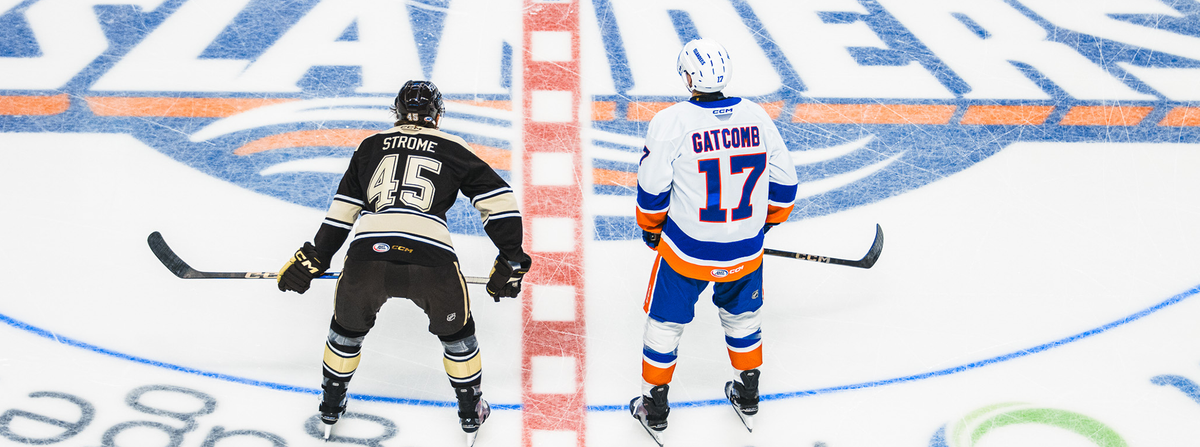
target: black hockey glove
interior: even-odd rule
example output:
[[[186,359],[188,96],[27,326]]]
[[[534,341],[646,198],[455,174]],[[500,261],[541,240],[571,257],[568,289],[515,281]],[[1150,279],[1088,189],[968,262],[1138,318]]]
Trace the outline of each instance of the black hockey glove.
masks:
[[[531,266],[531,260],[527,255],[523,262],[510,261],[501,254],[496,257],[486,288],[487,293],[498,303],[501,297],[514,298],[519,294],[523,277],[529,270]]]
[[[310,242],[306,242],[303,247],[297,250],[293,257],[288,260],[278,274],[277,283],[279,290],[285,292],[291,290],[303,294],[309,289],[312,279],[322,275],[328,268],[328,264],[319,259],[315,248]]]
[[[651,249],[655,249],[660,242],[661,238],[661,233],[655,233],[644,230],[642,237],[645,244]]]
[[[772,228],[779,224],[777,223],[769,223],[769,222],[764,224],[763,231],[764,235],[769,232]]]

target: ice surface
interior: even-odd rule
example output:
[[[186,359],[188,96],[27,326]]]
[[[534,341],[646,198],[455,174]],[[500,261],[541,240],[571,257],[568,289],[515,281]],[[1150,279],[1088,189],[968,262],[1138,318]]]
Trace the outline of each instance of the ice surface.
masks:
[[[731,85],[777,114],[803,183],[795,214],[766,238],[772,248],[856,259],[867,250],[877,222],[888,236],[880,262],[869,271],[770,257],[765,262],[763,404],[752,435],[720,401],[723,383],[732,376],[714,306],[703,297],[683,339],[673,387],[668,445],[996,447],[1014,445],[1182,446],[1199,437],[1200,265],[1200,120],[1194,100],[1197,5],[1191,1],[1073,2],[1081,13],[1064,15],[1062,6],[994,1],[960,8],[947,2],[839,1],[799,4],[759,1],[655,3],[597,0],[580,3],[582,108],[582,170],[538,180],[582,179],[584,257],[580,265],[543,265],[584,274],[586,434],[587,445],[653,445],[623,408],[640,388],[642,305],[653,255],[636,236],[632,182],[647,124],[638,112],[682,99],[671,63],[682,37],[698,35],[726,40],[747,63]],[[6,211],[0,271],[0,445],[201,446],[313,445],[320,442],[315,418],[323,344],[332,307],[333,282],[319,282],[305,295],[280,294],[270,280],[177,280],[150,254],[144,238],[158,230],[184,259],[199,270],[273,270],[316,230],[355,135],[389,126],[394,62],[363,62],[391,31],[370,12],[403,10],[404,77],[431,76],[451,101],[445,123],[520,189],[522,172],[521,19],[537,8],[517,2],[375,2],[301,1],[274,8],[262,2],[232,2],[206,10],[199,1],[92,5],[45,0],[0,2],[0,74],[0,93],[0,191]],[[365,344],[348,414],[334,442],[383,446],[454,445],[462,441],[437,341],[417,307],[397,299],[386,305]],[[577,438],[557,432],[523,433],[522,341],[548,335],[526,330],[520,301],[492,302],[479,286],[470,286],[493,415],[481,431],[477,446],[568,445]],[[451,217],[464,274],[485,276],[495,252],[466,202]],[[990,78],[968,56],[982,47],[1015,61]],[[1064,74],[1089,63],[1086,73],[1123,86],[1105,97],[1103,86]],[[91,37],[109,47],[63,45]],[[1013,53],[1032,40],[1046,52]],[[561,318],[570,311],[548,306],[541,314]],[[558,376],[532,387],[567,387]],[[525,205],[555,201],[519,193]],[[894,81],[863,85],[884,73]],[[161,61],[159,75],[143,70]]]

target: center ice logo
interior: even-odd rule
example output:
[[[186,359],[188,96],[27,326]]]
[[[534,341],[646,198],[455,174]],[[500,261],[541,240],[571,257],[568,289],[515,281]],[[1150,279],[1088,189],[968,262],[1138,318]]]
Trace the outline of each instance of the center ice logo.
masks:
[[[629,239],[639,234],[632,218],[635,173],[647,122],[660,109],[685,98],[670,64],[683,41],[713,36],[731,48],[738,70],[727,93],[763,103],[791,149],[801,183],[793,220],[830,214],[897,196],[962,171],[1017,142],[1200,143],[1200,9],[1190,2],[1026,2],[994,0],[967,2],[868,0],[825,3],[736,1],[710,8],[597,0],[580,26],[598,31],[599,41],[580,42],[588,71],[580,73],[592,96],[581,100],[585,158],[591,165],[590,211],[598,239]],[[508,176],[522,108],[512,95],[522,49],[520,29],[520,2],[419,0],[404,2],[305,0],[294,2],[128,0],[124,2],[35,0],[0,4],[0,132],[123,132],[198,170],[253,191],[312,208],[324,209],[352,150],[364,136],[391,126],[387,105],[404,79],[433,79],[450,100],[443,128],[465,138],[481,157]],[[455,233],[481,234],[474,210],[464,204],[451,210]]]
[[[1000,428],[1011,427],[1015,430],[1024,425],[1034,425],[1052,427],[1078,436],[1089,441],[1097,447],[1126,447],[1127,443],[1117,432],[1105,424],[1089,416],[1065,410],[1038,407],[1020,403],[1003,403],[985,407],[969,413],[947,430],[945,425],[930,440],[930,447],[971,447],[977,445],[991,433]]]

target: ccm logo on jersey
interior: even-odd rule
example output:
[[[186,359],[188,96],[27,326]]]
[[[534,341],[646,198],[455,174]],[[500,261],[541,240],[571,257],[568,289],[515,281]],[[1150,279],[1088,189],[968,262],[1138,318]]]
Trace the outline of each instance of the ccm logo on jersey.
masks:
[[[717,129],[693,133],[692,137],[693,149],[695,153],[701,153],[731,148],[756,147],[760,145],[759,130],[758,126],[751,126],[747,127]]]

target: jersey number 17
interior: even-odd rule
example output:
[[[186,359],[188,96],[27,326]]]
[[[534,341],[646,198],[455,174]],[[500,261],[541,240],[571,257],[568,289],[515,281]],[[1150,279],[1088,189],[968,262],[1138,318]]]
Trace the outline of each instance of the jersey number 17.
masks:
[[[730,170],[727,176],[722,171],[721,158],[703,159],[698,161],[698,171],[705,175],[706,193],[706,206],[699,210],[700,222],[721,223],[749,218],[753,213],[753,208],[750,202],[751,194],[765,169],[767,160],[766,153],[751,154],[730,156]],[[723,186],[737,187],[732,175],[744,173],[747,169],[751,170],[743,178],[740,197],[737,207],[730,210],[723,208],[721,203]]]

